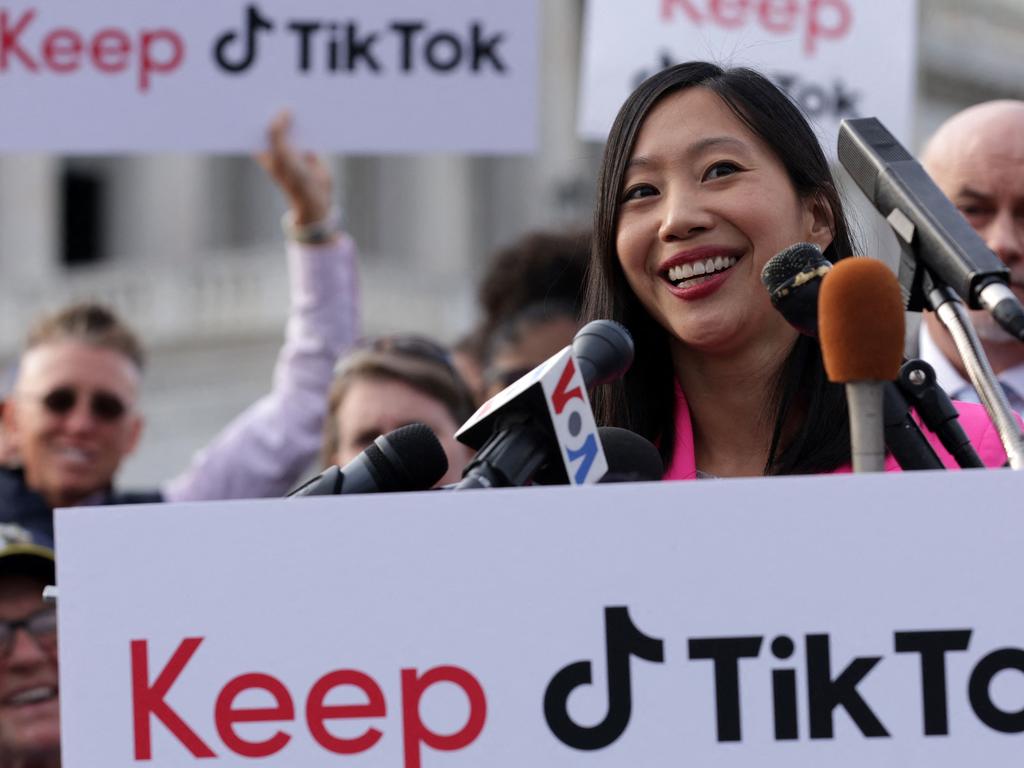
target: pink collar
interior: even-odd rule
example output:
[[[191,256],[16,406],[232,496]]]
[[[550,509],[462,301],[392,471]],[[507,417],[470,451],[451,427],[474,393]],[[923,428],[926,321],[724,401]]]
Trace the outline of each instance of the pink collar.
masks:
[[[692,420],[686,398],[677,379],[674,383],[675,397],[675,444],[672,461],[664,475],[664,480],[694,480],[697,476]],[[953,401],[959,413],[961,424],[985,465],[989,467],[1001,467],[1007,458],[995,430],[982,407],[978,405]],[[944,465],[952,470],[958,468],[957,462],[942,446],[936,435],[921,426],[924,433]],[[885,472],[900,471],[899,465],[891,454],[887,454]],[[831,473],[851,473],[852,467],[848,463],[836,469]]]
[[[667,480],[691,480],[696,478],[695,451],[691,418],[687,401],[678,380],[674,380],[675,402],[675,443],[672,461],[663,477]]]

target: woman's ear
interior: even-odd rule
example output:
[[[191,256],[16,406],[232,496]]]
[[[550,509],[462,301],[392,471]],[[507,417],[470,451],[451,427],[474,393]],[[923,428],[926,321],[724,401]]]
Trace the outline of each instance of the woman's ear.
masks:
[[[807,227],[808,241],[818,245],[823,252],[834,240],[835,223],[833,211],[827,200],[821,194],[812,194],[804,199],[805,221]]]

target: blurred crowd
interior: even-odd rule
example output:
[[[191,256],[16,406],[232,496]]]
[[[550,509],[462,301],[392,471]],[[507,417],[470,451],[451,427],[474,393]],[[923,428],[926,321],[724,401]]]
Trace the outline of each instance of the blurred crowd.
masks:
[[[479,287],[479,323],[453,346],[414,333],[365,338],[361,335],[356,246],[344,230],[332,197],[334,182],[324,161],[291,145],[289,114],[281,113],[268,128],[268,149],[256,158],[286,199],[287,211],[282,221],[290,283],[287,325],[269,391],[196,452],[190,465],[159,488],[124,491],[116,485],[118,468],[137,446],[145,426],[138,399],[146,361],[144,346],[126,319],[101,303],[77,303],[36,319],[27,333],[24,351],[3,392],[0,437],[0,657],[7,658],[0,674],[0,766],[55,765],[58,744],[54,606],[42,604],[41,587],[53,583],[53,510],[58,507],[282,496],[319,468],[349,463],[381,435],[414,421],[426,424],[440,438],[450,468],[438,485],[457,481],[473,452],[452,436],[484,400],[571,342],[576,329],[589,242],[586,232],[529,233],[495,255]]]
[[[290,303],[285,334],[269,391],[202,448],[184,471],[158,488],[126,492],[116,486],[117,469],[138,444],[145,422],[137,401],[145,364],[144,346],[127,320],[99,303],[79,303],[37,319],[27,334],[25,347],[3,400],[1,441],[4,467],[0,476],[3,519],[48,540],[53,535],[51,510],[66,506],[282,496],[316,465],[346,464],[378,436],[410,422],[424,422],[441,437],[451,468],[443,483],[459,478],[469,454],[450,437],[483,401],[569,343],[578,326],[580,293],[589,245],[586,233],[529,233],[494,256],[479,288],[479,324],[454,346],[410,333],[369,339],[361,336],[356,246],[342,229],[340,213],[332,204],[333,180],[326,164],[315,155],[297,150],[289,141],[290,117],[281,113],[268,128],[268,149],[257,158],[289,206],[282,222],[290,280]]]

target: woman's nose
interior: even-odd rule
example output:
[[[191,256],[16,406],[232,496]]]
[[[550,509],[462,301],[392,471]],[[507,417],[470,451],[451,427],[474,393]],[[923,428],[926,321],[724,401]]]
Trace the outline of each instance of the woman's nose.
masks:
[[[666,195],[664,201],[664,212],[662,222],[659,228],[659,238],[664,242],[683,240],[713,228],[715,220],[713,214],[703,202],[698,192],[679,190]]]

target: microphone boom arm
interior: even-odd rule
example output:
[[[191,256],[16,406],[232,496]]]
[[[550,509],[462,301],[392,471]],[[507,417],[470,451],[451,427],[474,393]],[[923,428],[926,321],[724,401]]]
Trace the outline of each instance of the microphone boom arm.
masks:
[[[927,293],[928,303],[951,335],[971,382],[996,429],[1008,458],[1009,464],[1013,469],[1024,469],[1024,434],[986,356],[981,342],[970,320],[962,300],[945,285],[936,285],[934,276],[930,276],[932,283]]]

